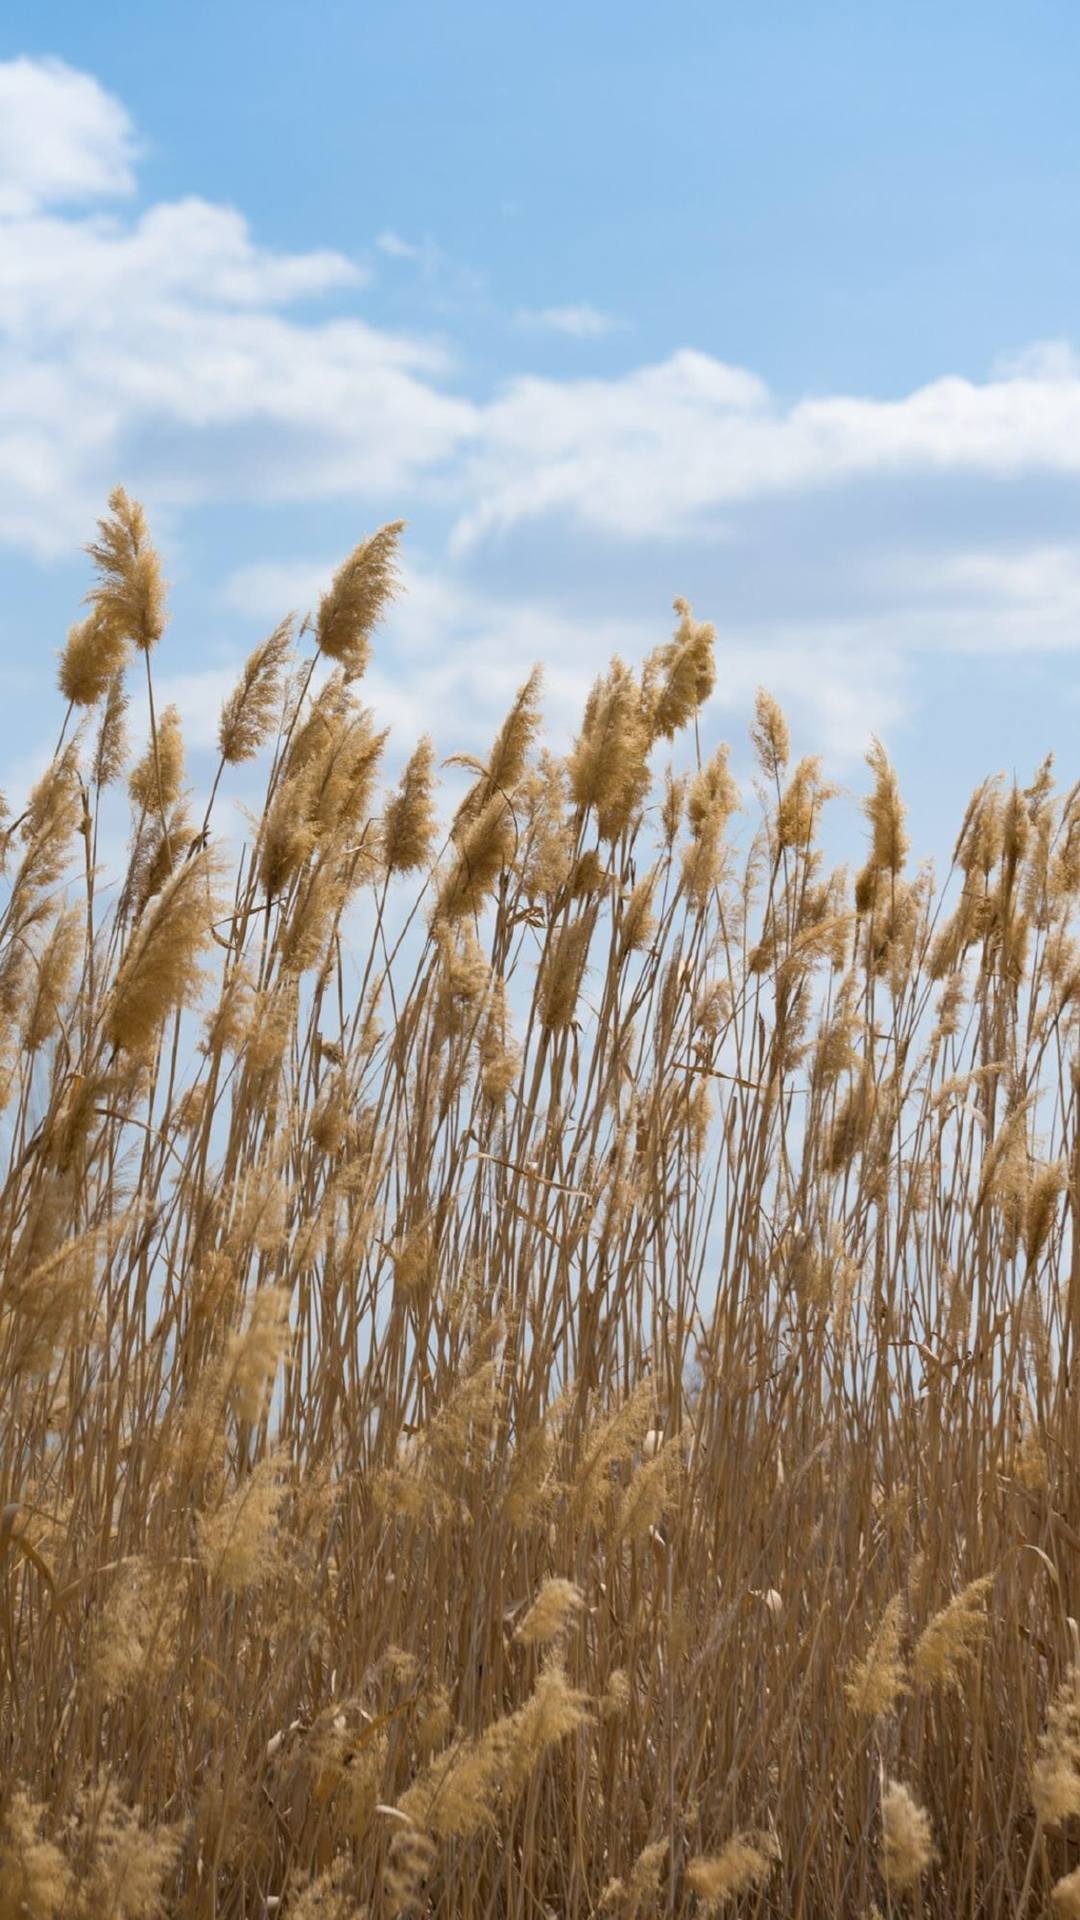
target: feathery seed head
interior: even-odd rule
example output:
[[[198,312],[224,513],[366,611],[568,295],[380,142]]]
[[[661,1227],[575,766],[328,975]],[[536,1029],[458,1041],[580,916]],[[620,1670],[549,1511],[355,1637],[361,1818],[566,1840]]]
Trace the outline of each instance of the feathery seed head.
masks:
[[[430,739],[426,734],[418,744],[405,768],[398,789],[388,800],[384,809],[382,827],[382,850],[387,874],[410,873],[426,867],[432,855],[437,827],[432,797],[433,788],[434,749]]]
[[[179,710],[171,704],[163,712],[156,724],[156,753],[153,741],[149,743],[142,759],[138,761],[129,776],[129,792],[136,811],[154,813],[171,808],[179,798],[184,776],[184,753]]]
[[[352,679],[362,674],[368,663],[372,633],[398,589],[398,544],[405,522],[389,522],[359,544],[336,573],[330,587],[320,600],[316,629],[318,646],[325,656],[340,664]]]
[[[573,801],[584,810],[595,810],[601,839],[617,840],[648,793],[647,756],[650,744],[641,691],[628,667],[616,657],[607,674],[595,682],[587,702],[582,728],[567,763]]]
[[[496,795],[510,800],[525,775],[527,757],[539,727],[542,674],[537,666],[521,687],[496,737],[486,764],[482,764],[467,756],[452,755],[446,765],[466,764],[479,771],[479,776],[456,812],[452,830],[454,839],[459,842],[471,824]]]
[[[624,955],[647,947],[653,935],[656,923],[652,908],[658,877],[658,869],[654,867],[637,882],[626,901],[620,927],[620,953]]]
[[[33,1054],[57,1031],[75,967],[83,944],[84,922],[78,908],[69,908],[59,914],[40,953],[36,958],[34,989],[22,1028],[22,1044],[27,1054]]]
[[[265,1580],[274,1569],[274,1534],[278,1516],[287,1490],[282,1477],[282,1462],[273,1455],[265,1457],[220,1505],[197,1516],[199,1554],[209,1574],[229,1592],[238,1593]]]
[[[694,1856],[687,1864],[685,1875],[686,1885],[701,1900],[705,1912],[715,1912],[723,1905],[763,1886],[773,1871],[778,1859],[778,1848],[773,1835],[763,1832],[741,1832],[732,1836],[716,1856]]]
[[[11,1794],[0,1828],[0,1920],[63,1920],[73,1889],[71,1869],[60,1847],[42,1834],[47,1808],[35,1802],[19,1787]]]
[[[916,1643],[913,1658],[913,1673],[917,1684],[923,1688],[938,1686],[957,1687],[963,1669],[973,1662],[986,1637],[989,1624],[986,1611],[989,1593],[993,1585],[993,1576],[983,1576],[969,1584],[933,1616]]]
[[[730,772],[728,747],[724,744],[713,755],[705,766],[689,782],[687,816],[692,838],[683,855],[683,877],[688,893],[699,910],[704,909],[723,872],[724,862],[723,834],[730,816],[738,807],[738,790]]]
[[[665,850],[670,853],[677,838],[685,804],[687,782],[684,776],[676,777],[669,766],[665,771],[663,796],[660,813]]]
[[[882,1797],[882,1874],[890,1891],[899,1892],[914,1886],[938,1856],[932,1840],[928,1813],[918,1806],[906,1785],[890,1779]]]
[[[125,721],[128,703],[123,674],[118,672],[109,682],[102,711],[92,765],[93,785],[102,790],[116,781],[122,772],[128,749]]]
[[[573,1617],[584,1608],[584,1597],[578,1585],[563,1578],[549,1578],[544,1584],[515,1633],[515,1639],[522,1643],[547,1645],[563,1637]]]
[[[821,780],[821,762],[818,756],[807,756],[800,760],[779,801],[776,819],[777,844],[779,848],[807,849],[811,846],[825,803],[837,794],[836,787]]]
[[[294,617],[290,615],[248,657],[237,685],[224,703],[219,720],[218,741],[222,760],[229,765],[238,765],[253,758],[266,741],[278,717],[283,694],[284,677],[291,650]]]
[[[219,912],[213,889],[217,862],[208,849],[199,850],[174,873],[139,924],[119,965],[106,1011],[105,1028],[110,1045],[133,1054],[143,1052],[154,1043],[165,1017],[193,1003],[202,987],[201,958],[211,942],[211,928]]]
[[[1057,1881],[1051,1891],[1051,1898],[1055,1912],[1064,1920],[1080,1920],[1080,1866]]]
[[[63,698],[81,708],[94,706],[123,669],[127,658],[128,642],[126,635],[106,623],[96,612],[70,628],[60,659],[58,682]]]
[[[495,794],[464,832],[438,894],[435,918],[453,922],[477,912],[493,889],[499,876],[513,859],[516,840],[514,817],[510,804],[500,795]]]
[[[900,1648],[905,1599],[899,1593],[888,1603],[864,1657],[851,1667],[844,1691],[853,1711],[873,1717],[885,1715],[893,1709],[897,1701],[907,1690]]]
[[[120,640],[128,640],[145,653],[161,638],[166,623],[165,588],[158,557],[150,540],[143,509],[118,486],[109,497],[110,514],[98,522],[99,538],[86,549],[95,563],[98,582],[87,596],[99,626]]]
[[[762,772],[771,780],[778,781],[788,765],[790,754],[790,736],[788,726],[780,705],[772,695],[759,688],[755,703],[755,722],[751,730],[751,737]]]
[[[716,679],[714,656],[716,634],[713,625],[694,620],[688,601],[680,598],[673,603],[680,618],[677,630],[671,641],[655,650],[646,663],[642,683],[643,707],[651,740],[670,739],[692,719],[712,693]]]
[[[226,1352],[226,1375],[230,1394],[242,1419],[254,1423],[263,1418],[280,1362],[290,1339],[288,1288],[264,1286],[255,1294],[246,1328],[230,1336]]]
[[[910,845],[904,826],[905,809],[901,799],[897,777],[880,742],[875,739],[866,757],[875,778],[874,790],[864,803],[864,810],[872,826],[871,866],[878,872],[895,876],[901,871]]]
[[[1074,1664],[1069,1668],[1050,1705],[1046,1729],[1040,1737],[1037,1757],[1032,1774],[1032,1802],[1041,1825],[1054,1830],[1071,1816],[1080,1815],[1080,1667]]]
[[[542,967],[538,988],[540,1016],[545,1028],[552,1032],[565,1030],[573,1021],[580,994],[596,919],[595,909],[587,909],[578,919],[564,923]]]

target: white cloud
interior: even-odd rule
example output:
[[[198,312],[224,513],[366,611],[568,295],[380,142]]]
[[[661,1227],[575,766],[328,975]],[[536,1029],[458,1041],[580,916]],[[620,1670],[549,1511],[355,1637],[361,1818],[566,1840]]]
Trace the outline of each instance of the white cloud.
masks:
[[[0,216],[23,215],[45,204],[131,193],[134,187],[135,140],[127,112],[92,76],[76,71],[57,59],[35,60],[23,57],[0,63]]]
[[[423,249],[405,239],[392,230],[387,230],[378,235],[375,243],[378,249],[389,257],[402,259],[415,260],[422,257]]]
[[[909,658],[886,622],[879,628],[874,621],[840,620],[832,622],[775,622],[756,629],[723,633],[718,653],[719,675],[712,729],[741,741],[757,689],[763,686],[778,698],[793,725],[795,739],[809,743],[836,769],[858,763],[874,735],[887,737],[911,706]]]
[[[516,317],[520,326],[557,332],[578,339],[598,338],[609,334],[617,324],[614,319],[587,303],[560,306],[537,310],[521,309]]]
[[[99,196],[130,188],[134,143],[125,111],[89,77],[49,62],[0,63],[0,88],[26,138],[0,133],[0,140],[0,399],[0,538],[47,554],[71,549],[119,476],[149,495],[153,509],[199,501],[391,497],[433,486],[455,511],[457,545],[551,514],[615,539],[667,538],[701,532],[742,504],[893,475],[1012,475],[1028,471],[1080,474],[1080,363],[1058,342],[1012,359],[982,383],[948,376],[892,402],[839,394],[781,404],[753,372],[689,348],[615,377],[567,380],[521,375],[485,401],[454,391],[446,346],[378,327],[355,313],[329,320],[296,314],[295,302],[363,287],[363,270],[339,252],[280,253],[259,246],[238,210],[193,198],[151,206],[136,216],[61,211],[44,203],[61,193]],[[548,309],[533,320],[587,334],[604,321],[591,306]],[[418,251],[389,230],[380,237],[382,252]]]
[[[972,550],[964,548],[931,562],[897,554],[883,564],[880,592],[883,601],[893,594],[892,630],[897,641],[913,652],[932,635],[935,646],[957,653],[986,656],[1013,653],[1060,653],[1080,648],[1080,546],[1033,544],[1002,550]],[[920,584],[915,603],[908,604],[904,584],[914,579]]]
[[[445,347],[372,326],[357,316],[311,320],[287,311],[298,301],[364,285],[364,271],[337,251],[284,254],[259,247],[239,211],[195,198],[151,206],[135,216],[61,212],[43,203],[76,193],[92,198],[131,187],[132,139],[124,111],[89,78],[50,62],[0,62],[0,101],[14,102],[16,139],[0,118],[0,540],[48,555],[70,549],[92,524],[104,495],[120,476],[148,496],[154,509],[213,498],[300,499],[402,490],[455,453],[475,428],[475,408],[440,386],[449,368]]]
[[[239,317],[363,282],[361,270],[344,256],[330,252],[280,256],[257,248],[240,213],[193,198],[155,206],[130,225],[102,217],[74,219],[42,214],[0,224],[0,329],[7,352],[36,352],[40,363],[49,349],[58,364],[86,340],[100,349],[111,342],[130,350],[142,325],[151,320],[156,330],[147,352],[163,353],[163,327],[228,314]]]
[[[289,612],[301,613],[314,609],[342,556],[326,563],[273,561],[255,563],[235,570],[227,579],[221,591],[222,603],[246,618],[275,624]]]
[[[428,284],[439,281],[462,294],[477,293],[482,287],[482,279],[466,267],[450,261],[437,242],[429,236],[418,242],[410,241],[391,229],[377,235],[374,247],[388,259],[408,264],[417,270]]]
[[[1063,611],[1080,610],[1080,548],[1057,545],[1034,545],[1010,552],[992,551],[957,552],[932,569],[930,577],[944,589],[969,597],[1001,603],[1006,607],[1019,606],[1027,610],[1056,609]]]
[[[1080,376],[1080,359],[1069,342],[1061,339],[1035,341],[1018,352],[996,356],[992,370],[997,378],[1030,378],[1046,382],[1061,381],[1070,382]]]
[[[546,723],[553,745],[568,746],[581,715],[590,686],[616,653],[634,665],[669,634],[669,620],[578,615],[543,599],[516,598],[489,592],[436,565],[408,562],[401,591],[378,636],[364,688],[379,718],[406,749],[424,729],[433,732],[439,752],[483,751],[528,670],[538,662],[544,669]],[[709,729],[722,731],[732,716],[740,729],[758,686],[765,683],[788,707],[806,735],[838,765],[857,760],[874,732],[888,731],[909,705],[903,651],[887,624],[836,621],[827,623],[770,622],[722,630],[718,646],[719,682]],[[238,569],[223,586],[222,602],[259,628],[269,628],[288,611],[314,608],[338,562],[329,556],[320,561],[270,562]],[[218,704],[226,689],[215,675],[211,696]]]
[[[239,659],[233,664],[180,673],[158,671],[155,676],[155,700],[159,709],[175,704],[181,716],[185,744],[192,749],[215,749],[222,706],[236,685],[241,664]]]
[[[608,544],[666,577],[672,557],[648,557],[649,543],[679,539],[683,559],[719,583],[722,673],[718,706],[747,703],[758,680],[768,683],[834,756],[849,756],[906,709],[918,650],[982,651],[1075,646],[1080,642],[1080,544],[1001,541],[962,513],[922,552],[884,509],[872,556],[844,515],[890,477],[961,499],[969,481],[1028,475],[1080,477],[1080,359],[1065,342],[1044,342],[998,363],[985,381],[945,377],[890,402],[840,393],[782,402],[754,372],[690,347],[618,375],[568,380],[521,374],[487,397],[461,390],[448,346],[376,325],[358,309],[365,271],[338,251],[284,252],[261,246],[239,210],[193,197],[136,209],[105,204],[132,190],[136,145],[126,111],[92,79],[54,62],[0,62],[0,540],[43,556],[73,552],[92,526],[108,488],[120,478],[146,496],[152,513],[208,502],[371,501],[390,512],[425,494],[454,525],[452,561],[417,564],[377,651],[370,691],[407,741],[430,725],[445,746],[481,748],[534,658],[547,662],[551,723],[566,736],[592,678],[616,649],[634,659],[665,635],[643,618]],[[719,530],[736,558],[779,521],[780,503],[817,501],[846,486],[832,520],[844,554],[822,553],[813,582],[822,604],[786,607],[759,561],[765,604],[740,601],[724,622],[724,573],[714,565]],[[531,536],[536,591],[482,585],[483,537],[545,520],[584,532],[612,589],[610,618],[576,606],[572,580],[535,556],[556,551],[547,529]],[[259,622],[314,605],[340,557],[270,561],[233,575],[224,592],[230,611]],[[195,740],[208,744],[233,671],[217,667],[173,680]],[[528,325],[599,339],[607,318],[584,304],[521,316]],[[448,271],[434,243],[416,244],[387,229],[374,244],[386,259],[415,260],[431,281]],[[334,318],[301,305],[337,294]],[[741,508],[775,503],[754,530]],[[793,545],[777,549],[777,580]]]
[[[459,519],[458,540],[465,545],[487,532],[555,511],[620,537],[668,536],[696,528],[711,515],[739,504],[852,481],[905,473],[1006,476],[1032,471],[1080,474],[1080,369],[1055,360],[980,383],[947,376],[893,402],[839,395],[778,405],[754,374],[685,348],[664,361],[609,380],[516,379],[487,407],[469,477],[476,500]]]
[[[421,563],[407,551],[399,594],[389,613],[379,650],[414,656],[438,650],[472,624],[491,625],[501,617],[501,609],[466,584]],[[342,558],[341,554],[316,560],[283,560],[256,563],[233,571],[221,589],[221,603],[246,619],[272,626],[291,611],[302,614],[315,609]]]
[[[444,570],[412,560],[404,566],[401,593],[387,615],[378,637],[364,687],[382,719],[410,739],[427,728],[447,753],[462,745],[474,750],[494,730],[525,676],[536,662],[544,665],[548,715],[555,730],[567,737],[583,705],[591,680],[616,650],[642,651],[651,642],[644,623],[580,620],[538,601],[510,599],[487,593]],[[236,570],[223,585],[222,602],[259,627],[272,625],[290,610],[302,612],[315,607],[341,556],[322,559],[262,563]]]

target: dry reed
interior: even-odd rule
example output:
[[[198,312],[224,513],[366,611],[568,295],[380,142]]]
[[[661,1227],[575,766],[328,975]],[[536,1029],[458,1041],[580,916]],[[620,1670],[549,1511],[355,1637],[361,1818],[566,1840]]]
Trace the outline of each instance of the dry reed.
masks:
[[[0,1917],[439,1915],[472,1920],[740,1911],[810,1920],[911,1908],[927,1916],[1079,1912],[1080,1322],[1080,794],[1055,795],[1047,767],[1023,790],[979,789],[942,882],[911,871],[900,783],[881,746],[871,748],[867,860],[855,880],[826,866],[821,823],[835,793],[764,693],[753,717],[759,816],[745,812],[726,748],[701,756],[697,722],[715,681],[715,634],[678,601],[676,631],[637,672],[618,660],[597,683],[566,759],[542,746],[538,676],[528,679],[486,758],[457,757],[469,783],[452,814],[436,797],[434,745],[423,739],[389,793],[379,783],[384,742],[356,689],[396,576],[397,522],[358,546],[300,630],[287,620],[252,654],[223,710],[209,804],[192,810],[178,716],[154,711],[152,661],[166,633],[163,576],[140,507],[118,489],[94,544],[89,615],[67,637],[58,676],[68,715],[55,758],[4,835],[0,999],[5,1165],[0,1201]],[[221,821],[233,767],[266,779],[243,847]],[[107,824],[131,805],[126,862],[106,871]],[[146,751],[128,751],[128,708],[145,713]]]

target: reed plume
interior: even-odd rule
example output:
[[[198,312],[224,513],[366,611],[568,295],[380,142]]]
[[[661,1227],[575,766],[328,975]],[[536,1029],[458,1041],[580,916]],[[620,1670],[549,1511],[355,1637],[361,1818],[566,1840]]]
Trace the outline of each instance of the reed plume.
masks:
[[[335,575],[330,587],[320,600],[316,625],[317,643],[323,655],[344,667],[351,678],[361,676],[369,661],[372,634],[398,588],[397,554],[404,521],[390,522],[359,543]]]
[[[1025,785],[983,781],[965,812],[946,873],[912,864],[899,772],[875,742],[866,801],[853,807],[768,693],[757,695],[748,743],[720,744],[710,701],[723,648],[687,605],[640,666],[616,660],[594,685],[568,752],[545,740],[540,673],[525,677],[485,756],[388,736],[357,686],[397,581],[400,522],[361,542],[306,623],[284,619],[241,665],[209,757],[155,701],[154,668],[166,645],[164,582],[142,509],[118,489],[93,546],[89,605],[60,656],[61,746],[0,819],[0,1238],[0,1917],[281,1920],[299,1916],[756,1913],[762,1920],[912,1911],[1000,1920],[1079,1910],[1074,1854],[1080,1795],[1075,1608],[1080,1070],[1080,801],[1042,764]],[[840,819],[865,840],[854,879],[829,856]]]

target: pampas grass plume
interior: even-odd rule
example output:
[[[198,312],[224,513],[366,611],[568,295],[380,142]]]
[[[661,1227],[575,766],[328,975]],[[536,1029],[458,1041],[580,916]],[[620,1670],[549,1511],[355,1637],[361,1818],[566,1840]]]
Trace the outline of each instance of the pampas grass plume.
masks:
[[[557,1577],[546,1581],[516,1631],[515,1638],[525,1644],[549,1644],[563,1635],[572,1617],[584,1607],[584,1597],[579,1587],[573,1582]]]
[[[713,1911],[764,1885],[776,1865],[777,1851],[771,1834],[743,1832],[732,1836],[717,1855],[697,1856],[688,1861],[685,1876],[687,1887],[700,1899],[706,1911]]]
[[[320,598],[316,628],[319,650],[328,658],[342,665],[352,678],[361,675],[369,662],[372,633],[398,589],[398,545],[405,522],[399,521],[386,524],[360,543],[338,570],[328,591]]]
[[[168,1015],[194,1002],[202,984],[201,959],[211,941],[210,929],[218,910],[212,887],[217,865],[211,850],[203,849],[188,859],[170,879],[147,914],[118,969],[105,1018],[106,1033],[112,1046],[130,1053],[142,1052],[151,1045]]]
[[[87,548],[97,570],[97,583],[88,596],[100,626],[117,639],[127,639],[145,654],[161,639],[165,625],[165,589],[158,556],[150,540],[143,507],[118,486],[109,497],[109,514],[99,522],[99,538]]]
[[[890,1891],[900,1892],[915,1885],[938,1856],[932,1840],[928,1813],[917,1804],[906,1785],[891,1779],[885,1789],[882,1800],[882,1874]]]

